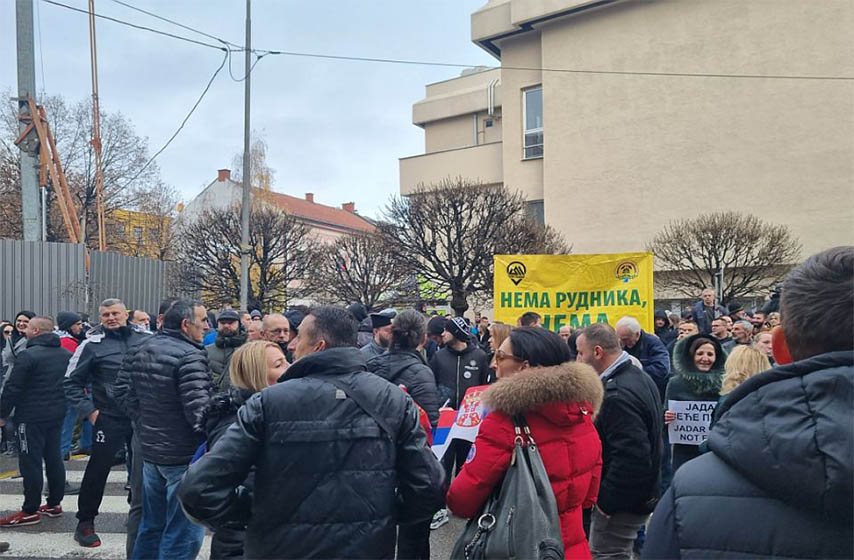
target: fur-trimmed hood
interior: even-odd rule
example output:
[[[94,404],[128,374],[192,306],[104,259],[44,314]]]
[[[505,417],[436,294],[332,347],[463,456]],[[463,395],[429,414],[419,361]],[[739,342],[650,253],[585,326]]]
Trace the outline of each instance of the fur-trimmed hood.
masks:
[[[600,379],[591,366],[576,362],[567,362],[557,366],[530,369],[522,371],[511,377],[499,380],[484,393],[483,400],[489,409],[500,411],[510,416],[537,410],[549,403],[589,403],[593,408],[594,417],[598,412],[602,404],[604,389]]]
[[[673,355],[673,371],[683,379],[687,387],[697,395],[718,394],[721,388],[727,356],[719,341],[710,335],[698,334],[679,341],[675,345]],[[715,348],[716,356],[712,369],[708,372],[700,372],[694,364],[693,356],[690,355],[690,347],[697,338],[709,339]]]

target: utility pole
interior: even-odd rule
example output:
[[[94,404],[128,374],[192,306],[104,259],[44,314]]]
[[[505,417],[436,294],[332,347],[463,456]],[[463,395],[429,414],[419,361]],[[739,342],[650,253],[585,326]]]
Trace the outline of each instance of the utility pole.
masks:
[[[240,296],[240,307],[243,311],[248,309],[249,263],[250,241],[249,230],[251,195],[250,140],[250,93],[251,41],[251,0],[246,0],[245,45],[245,72],[244,113],[244,143],[242,184],[241,245],[241,273]]]
[[[30,115],[29,98],[36,99],[33,24],[33,0],[17,0],[16,5],[17,76],[18,82],[18,100],[19,115]],[[38,164],[37,151],[38,143],[35,134],[31,132],[25,141],[18,144],[21,150],[20,169],[22,201],[23,240],[28,241],[38,241],[42,236],[42,229],[37,170]],[[25,122],[19,121],[19,131],[23,132],[28,126]],[[31,115],[31,119],[38,119],[38,115]]]
[[[98,246],[100,251],[104,252],[106,247],[103,200],[103,182],[101,138],[100,133],[100,116],[98,86],[97,59],[97,51],[95,29],[95,23],[94,0],[89,0],[90,59],[91,63],[92,93],[93,128],[92,137],[90,143],[94,147],[95,161],[96,210],[98,233]],[[86,236],[84,227],[83,234],[83,243]]]

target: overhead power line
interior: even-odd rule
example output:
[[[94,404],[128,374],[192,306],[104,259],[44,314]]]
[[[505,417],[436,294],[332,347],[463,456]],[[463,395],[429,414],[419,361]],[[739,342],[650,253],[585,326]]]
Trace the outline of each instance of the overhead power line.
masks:
[[[137,29],[146,31],[165,36],[175,39],[219,50],[226,51],[227,47],[212,44],[148,27],[118,19],[116,18],[95,13],[95,17],[121,24]],[[72,6],[53,0],[42,0],[42,1],[55,6],[62,7],[77,12],[88,15],[89,11]]]
[[[219,66],[214,72],[210,78],[201,94],[189,112],[184,118],[178,128],[162,147],[155,153],[131,179],[124,183],[121,187],[123,189],[128,186],[141,175],[144,170],[166,149],[179,134],[208,92],[217,76],[223,68],[230,56],[230,52],[227,50]]]
[[[552,72],[556,73],[604,75],[625,75],[659,77],[682,77],[705,78],[796,80],[815,80],[854,81],[854,76],[763,74],[711,73],[699,72],[667,72],[587,69],[511,66],[485,66],[486,70]],[[255,64],[262,56],[274,55],[345,61],[437,67],[460,68],[470,68],[480,66],[470,64],[404,59],[352,56],[294,51],[287,50],[251,49],[257,57]],[[96,14],[96,16],[114,22],[207,47],[228,50],[242,51],[244,47],[184,24],[139,8],[120,0],[111,0],[121,5],[220,42],[224,46],[219,46],[147,27],[110,17]],[[83,13],[89,12],[52,0],[42,1]]]
[[[854,80],[854,77],[840,76],[775,75],[745,74],[710,73],[666,72],[575,69],[539,67],[486,66],[485,70],[502,70],[552,72],[578,74],[631,75],[644,76],[687,77],[722,78],[777,79],[821,80]],[[272,51],[265,51],[272,55],[279,55],[350,61],[355,61],[411,65],[433,66],[463,68],[471,68],[476,66],[467,64],[424,61],[338,55],[289,51]]]

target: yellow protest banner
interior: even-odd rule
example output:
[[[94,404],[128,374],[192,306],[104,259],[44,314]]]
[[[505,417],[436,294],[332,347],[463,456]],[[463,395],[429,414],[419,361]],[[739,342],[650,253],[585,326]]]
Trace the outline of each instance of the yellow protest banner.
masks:
[[[600,322],[615,324],[617,320],[626,315],[635,317],[646,332],[653,332],[653,253],[637,253],[578,255],[494,255],[494,319],[515,326],[520,315],[532,310],[542,316],[542,326],[555,331],[566,325],[577,328]]]

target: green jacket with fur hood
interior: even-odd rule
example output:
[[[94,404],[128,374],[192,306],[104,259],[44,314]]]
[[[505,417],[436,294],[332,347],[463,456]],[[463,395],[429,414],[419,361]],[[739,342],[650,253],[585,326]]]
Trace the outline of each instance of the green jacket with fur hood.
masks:
[[[664,409],[668,410],[669,400],[682,401],[711,401],[718,403],[727,355],[717,340],[708,335],[698,334],[677,342],[674,348],[673,357],[673,365],[674,375],[668,383],[665,393]],[[715,348],[716,358],[711,370],[707,372],[701,372],[696,368],[693,358],[690,354],[690,348],[694,341],[699,338],[709,339]],[[700,446],[695,445],[673,444],[673,469],[674,473],[684,463],[700,455]]]

